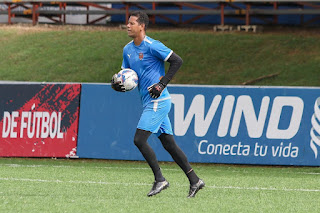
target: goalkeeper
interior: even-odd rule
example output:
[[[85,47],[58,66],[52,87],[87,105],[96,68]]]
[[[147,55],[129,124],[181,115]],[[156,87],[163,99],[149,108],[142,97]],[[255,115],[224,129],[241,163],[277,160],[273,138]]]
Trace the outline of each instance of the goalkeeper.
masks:
[[[145,35],[149,22],[147,14],[141,11],[136,11],[131,14],[128,22],[127,29],[128,36],[134,39],[126,45],[123,50],[123,56],[122,69],[127,68],[135,70],[139,78],[139,84],[138,86],[143,105],[143,111],[138,124],[134,139],[134,143],[137,147],[151,168],[155,177],[155,181],[151,190],[147,195],[152,196],[157,194],[169,187],[169,183],[163,176],[157,160],[155,153],[148,143],[147,140],[152,133],[156,134],[164,147],[184,172],[188,178],[190,183],[190,187],[188,197],[194,197],[199,190],[204,187],[205,183],[198,177],[188,161],[186,156],[176,143],[174,139],[171,124],[168,116],[171,106],[171,99],[168,91],[166,87],[182,64],[182,59],[170,49],[160,42]],[[124,92],[124,87],[121,83],[116,81],[116,74],[111,81],[112,88],[117,91]],[[171,64],[166,75],[165,70],[164,62],[166,61]]]

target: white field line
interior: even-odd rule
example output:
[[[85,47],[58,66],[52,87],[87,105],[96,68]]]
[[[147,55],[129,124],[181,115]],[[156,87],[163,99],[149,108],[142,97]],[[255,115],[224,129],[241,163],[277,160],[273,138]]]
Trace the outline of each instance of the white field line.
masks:
[[[87,168],[89,167],[81,166],[76,166],[56,165],[40,165],[42,164],[37,165],[33,165],[13,164],[0,164],[0,167],[4,166],[9,167],[22,167],[33,168],[42,167],[61,168]],[[148,167],[110,167],[104,166],[106,167],[101,167],[95,166],[97,167],[92,167],[90,168],[103,169],[122,169],[129,170],[127,169],[134,170],[150,170],[150,168]],[[223,172],[243,173],[249,173],[247,174],[254,173],[261,173],[259,172],[250,171],[238,170],[234,170],[230,171],[218,169],[214,169],[210,171]],[[296,172],[292,171],[294,172],[283,172],[281,173],[290,174],[295,174],[314,175],[320,175],[320,171],[319,173],[315,172]],[[175,171],[182,171],[179,169],[175,169],[165,168],[162,170]]]
[[[75,166],[57,165],[30,165],[12,164],[0,164],[0,167],[4,166],[11,167],[28,167],[32,168],[43,167],[62,168],[87,168],[89,167],[81,166]],[[148,167],[106,167],[101,167],[95,166],[97,167],[91,167],[89,168],[102,169],[123,169],[128,170],[126,169],[137,170],[150,170],[150,168]],[[163,170],[181,171],[179,170],[181,169],[173,169],[167,168]]]
[[[0,180],[5,181],[16,181],[23,182],[21,181],[29,182],[50,183],[60,183],[81,184],[89,184],[106,185],[110,185],[137,186],[149,186],[153,184],[141,183],[132,183],[112,182],[106,182],[98,181],[100,182],[94,181],[72,181],[52,180],[37,179],[17,178],[1,178],[0,176]],[[320,189],[302,189],[298,188],[298,189],[283,188],[279,188],[253,187],[247,187],[227,186],[218,186],[212,185],[214,186],[207,186],[206,184],[205,188],[216,189],[244,190],[265,191],[284,191],[289,192],[287,191],[304,192],[320,192]],[[175,186],[182,187],[188,187],[188,185],[185,185],[175,184]]]
[[[280,172],[283,174],[297,174],[312,175],[320,175],[320,171],[319,173],[315,172],[297,172],[293,171],[291,172],[285,171],[287,172]],[[232,170],[234,171],[230,171],[228,172],[239,173],[245,173],[250,174],[261,173],[263,172],[246,171],[240,170],[241,171],[237,170]],[[215,171],[226,172],[226,170],[225,170],[217,170]]]
[[[80,184],[91,184],[108,185],[123,185],[127,186],[131,185],[142,186],[147,185],[151,185],[153,184],[141,183],[130,183],[112,182],[106,182],[98,181],[100,182],[94,181],[71,181],[53,180],[36,179],[20,178],[1,178],[0,176],[0,180],[9,181],[17,181],[34,182],[51,183],[63,183]]]

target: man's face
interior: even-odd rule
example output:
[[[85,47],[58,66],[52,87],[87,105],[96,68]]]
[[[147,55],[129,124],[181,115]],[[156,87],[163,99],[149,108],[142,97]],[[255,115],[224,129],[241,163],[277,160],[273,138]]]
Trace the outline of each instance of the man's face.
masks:
[[[127,26],[127,32],[129,37],[134,38],[138,36],[144,29],[144,24],[142,24],[140,25],[137,21],[138,17],[134,16],[130,16]]]

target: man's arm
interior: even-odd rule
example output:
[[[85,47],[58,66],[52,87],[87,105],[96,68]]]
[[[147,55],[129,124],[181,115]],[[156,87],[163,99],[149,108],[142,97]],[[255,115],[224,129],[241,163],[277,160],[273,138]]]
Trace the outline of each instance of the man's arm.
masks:
[[[183,62],[182,58],[180,56],[173,52],[167,61],[170,63],[169,68],[165,76],[162,77],[159,83],[153,84],[152,86],[148,87],[148,90],[152,98],[158,98],[161,94],[164,89],[167,85],[172,79],[181,66]]]
[[[166,86],[172,79],[181,66],[183,62],[182,58],[180,56],[173,52],[167,61],[167,62],[171,63],[170,64],[169,68],[166,74],[160,81],[162,84]]]

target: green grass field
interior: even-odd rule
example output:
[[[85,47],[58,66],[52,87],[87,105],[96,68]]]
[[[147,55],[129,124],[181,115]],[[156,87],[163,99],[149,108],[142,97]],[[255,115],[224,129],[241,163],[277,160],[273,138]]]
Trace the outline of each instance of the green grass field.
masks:
[[[175,163],[161,163],[164,175],[170,183],[170,187],[151,199],[146,196],[152,186],[153,176],[146,162],[67,159],[0,158],[0,212],[60,212],[212,212],[320,212],[320,188],[319,182],[320,167],[282,167],[204,164],[193,164],[194,168],[200,177],[206,181],[206,187],[193,199],[186,199],[189,188],[188,180]],[[237,85],[267,75],[277,73],[276,77],[264,79],[255,83],[255,85],[320,86],[320,37],[318,33],[300,32],[284,32],[255,34],[251,33],[214,33],[209,30],[199,32],[187,29],[169,30],[151,29],[148,35],[163,42],[184,58],[184,65],[171,82],[180,84]],[[118,28],[48,27],[0,26],[0,80],[52,82],[109,82],[112,75],[120,69],[122,57],[122,48],[130,40],[125,31]]]
[[[146,162],[92,160],[30,159],[0,158],[0,212],[132,212],[319,212],[320,208],[319,202],[320,190],[319,182],[320,168],[310,167],[277,167],[243,166],[204,164],[194,164],[193,167],[206,183],[206,187],[198,193],[196,197],[191,199],[186,198],[189,185],[188,180],[176,164],[172,163],[161,163],[164,175],[170,183],[170,187],[154,197],[146,196],[152,185],[153,175]]]
[[[181,56],[185,62],[171,83],[182,84],[233,85],[237,85],[266,75],[277,74],[274,78],[267,78],[254,83],[255,85],[320,86],[320,38],[319,34],[311,31],[284,32],[246,33],[214,33],[210,28],[205,31],[201,31],[185,29],[167,29],[161,30],[151,29],[146,34],[161,41]],[[109,82],[113,74],[119,71],[122,61],[122,48],[131,40],[127,35],[126,31],[118,28],[103,28],[67,26],[63,27],[45,27],[41,25],[37,27],[19,26],[0,26],[0,80],[36,81],[43,82]]]

